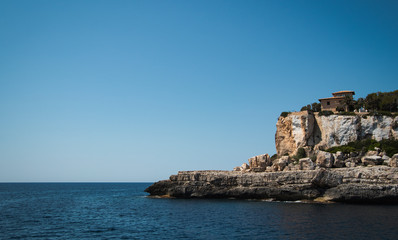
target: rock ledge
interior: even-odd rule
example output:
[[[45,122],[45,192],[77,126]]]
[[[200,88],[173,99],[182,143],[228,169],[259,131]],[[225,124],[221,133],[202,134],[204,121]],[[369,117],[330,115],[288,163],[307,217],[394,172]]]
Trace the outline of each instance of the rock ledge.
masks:
[[[273,172],[247,172],[225,171],[181,171],[176,175],[172,175],[169,180],[160,181],[153,184],[145,190],[152,196],[164,196],[182,198],[228,198],[251,199],[270,199],[286,201],[309,200],[323,199],[328,201],[343,202],[391,203],[398,203],[398,167],[376,166],[369,166],[367,167],[337,168],[323,168],[311,170]]]

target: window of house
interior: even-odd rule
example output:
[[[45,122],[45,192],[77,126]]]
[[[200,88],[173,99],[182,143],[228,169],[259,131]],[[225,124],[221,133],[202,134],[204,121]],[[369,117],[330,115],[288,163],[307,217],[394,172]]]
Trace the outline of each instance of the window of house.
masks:
[[[327,105],[330,105],[330,102],[328,100]]]

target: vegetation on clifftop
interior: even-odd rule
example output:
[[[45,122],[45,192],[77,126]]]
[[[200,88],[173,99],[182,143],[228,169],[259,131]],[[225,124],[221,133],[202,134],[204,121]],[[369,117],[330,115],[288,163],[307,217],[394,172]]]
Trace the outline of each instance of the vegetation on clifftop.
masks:
[[[361,108],[367,109],[369,111],[368,115],[373,116],[389,116],[393,117],[398,116],[398,90],[388,92],[381,92],[371,93],[366,96],[366,98],[359,98],[356,100],[351,97],[353,96],[346,96],[344,99],[342,105],[344,106],[337,107],[338,115],[356,115],[353,110],[358,110]],[[319,116],[328,116],[336,113],[329,111],[321,111],[321,103],[315,102],[304,106],[299,111],[319,112]],[[285,117],[291,112],[282,112],[280,116]],[[345,111],[346,108],[349,111]]]
[[[329,116],[335,114],[331,111],[320,111],[318,115],[321,116]]]
[[[279,115],[282,117],[286,117],[292,112],[283,112]]]
[[[375,150],[375,146],[376,147],[381,149],[381,151],[385,151],[388,156],[391,157],[396,153],[398,153],[398,140],[388,139],[384,139],[380,141],[378,141],[371,139],[367,139],[359,141],[351,142],[345,145],[338,146],[327,149],[326,151],[331,153],[335,153],[339,151],[344,152],[342,153],[359,152],[364,152],[368,151]]]
[[[321,110],[321,104],[316,102],[315,102],[311,104],[309,104],[307,105],[302,107],[300,111],[305,111],[320,112]]]
[[[373,111],[380,111],[397,112],[398,110],[398,90],[394,90],[396,91],[388,92],[380,92],[368,94],[364,101],[365,108],[370,110]]]
[[[366,96],[366,98],[359,98],[356,100],[353,99],[352,96],[346,96],[343,101],[343,107],[336,109],[340,112],[344,112],[346,106],[349,111],[347,112],[352,112],[361,108],[362,107],[372,112],[380,113],[378,114],[383,115],[387,115],[387,111],[389,113],[394,112],[398,112],[398,90],[388,92],[383,92],[371,93]],[[316,102],[303,106],[300,111],[304,111],[321,112],[321,104]]]

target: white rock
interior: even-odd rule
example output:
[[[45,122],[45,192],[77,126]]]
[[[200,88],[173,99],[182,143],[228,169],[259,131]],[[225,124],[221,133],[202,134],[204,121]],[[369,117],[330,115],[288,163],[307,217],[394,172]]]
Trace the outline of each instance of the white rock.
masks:
[[[315,169],[315,165],[310,158],[303,158],[299,160],[299,169],[302,170],[313,170]]]
[[[398,139],[398,128],[394,127],[398,125],[398,117],[380,116],[366,116],[366,118],[358,116],[345,116],[339,115],[321,116],[309,114],[306,112],[296,112],[290,114],[286,117],[279,117],[277,124],[277,131],[275,137],[275,142],[278,155],[283,155],[287,153],[291,155],[297,154],[297,148],[309,146],[316,150],[321,148],[326,149],[335,146],[343,145],[353,141],[369,138],[379,141],[383,139]]]
[[[328,152],[320,151],[319,151],[317,155],[316,164],[317,165],[321,167],[331,168],[332,167],[334,162],[334,158],[332,154]]]
[[[396,154],[395,154],[390,158],[389,165],[391,167],[398,167],[398,153]]]
[[[288,165],[290,160],[289,156],[284,156],[276,160],[272,166],[274,171],[283,171],[287,165]]]
[[[375,155],[377,156],[366,156],[361,159],[362,163],[366,166],[371,165],[369,166],[380,165],[383,163],[382,157]]]
[[[241,170],[249,170],[250,168],[248,164],[244,163],[241,165]]]
[[[270,158],[271,157],[267,154],[262,154],[264,155],[259,155],[248,159],[249,164],[251,169],[256,169],[259,171],[263,171],[267,168],[266,167],[271,165],[272,164]]]
[[[241,171],[242,170],[241,167],[238,166],[234,168],[233,171]]]
[[[348,168],[353,167],[357,166],[356,165],[355,163],[351,162],[347,162],[345,163],[346,167],[350,167]]]

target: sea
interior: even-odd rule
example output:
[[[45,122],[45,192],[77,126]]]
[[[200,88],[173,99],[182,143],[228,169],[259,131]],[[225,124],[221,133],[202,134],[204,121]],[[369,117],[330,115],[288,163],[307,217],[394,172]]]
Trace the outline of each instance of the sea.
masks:
[[[195,239],[388,239],[398,239],[398,205],[360,205],[336,203],[328,204],[301,202],[273,202],[257,200],[219,199],[184,199],[150,198],[143,190],[152,183],[0,183],[0,239]]]

